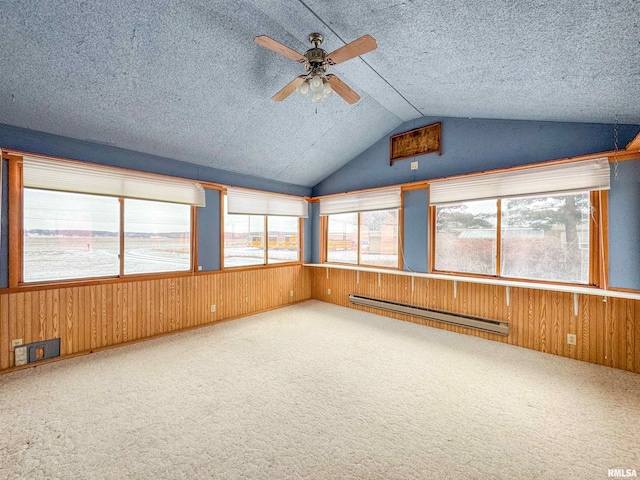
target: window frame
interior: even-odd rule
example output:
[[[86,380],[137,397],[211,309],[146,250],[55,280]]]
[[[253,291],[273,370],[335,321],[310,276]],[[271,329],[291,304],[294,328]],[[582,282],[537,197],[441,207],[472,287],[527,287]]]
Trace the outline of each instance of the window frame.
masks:
[[[292,261],[272,263],[268,263],[269,248],[268,245],[269,241],[268,220],[269,215],[252,215],[255,216],[262,216],[264,223],[264,232],[263,236],[264,246],[264,255],[263,259],[264,263],[258,264],[231,266],[225,266],[225,233],[226,199],[226,189],[220,194],[220,270],[230,271],[245,270],[268,268],[275,268],[283,266],[301,265],[303,261],[304,229],[304,218],[298,216],[298,261]],[[245,215],[243,214],[231,214],[234,215]]]
[[[320,263],[325,263],[339,265],[347,265],[353,267],[361,267],[394,270],[402,270],[404,262],[403,248],[404,228],[404,218],[403,214],[404,204],[404,195],[401,194],[401,206],[397,209],[383,209],[374,211],[396,210],[398,219],[397,248],[398,261],[395,267],[382,266],[367,264],[363,264],[361,258],[361,215],[363,212],[359,211],[350,213],[357,213],[357,226],[358,230],[357,235],[357,263],[336,262],[328,260],[329,228],[329,219],[330,215],[326,215],[320,216],[320,229],[321,233],[320,237]]]
[[[24,192],[22,156],[6,152],[2,157],[8,160],[8,193],[9,207],[8,218],[9,242],[8,288],[20,288],[63,285],[80,285],[129,280],[139,280],[147,278],[159,278],[193,274],[197,269],[197,217],[196,206],[191,205],[189,212],[190,237],[189,242],[190,251],[189,268],[184,270],[128,274],[124,274],[124,254],[125,242],[124,219],[124,206],[126,197],[109,197],[118,199],[119,203],[119,275],[82,277],[28,282],[24,282]],[[39,189],[45,191],[55,191],[53,190]],[[103,195],[92,194],[96,196],[105,196]]]
[[[440,270],[435,268],[436,256],[436,212],[437,206],[429,204],[428,209],[428,274],[444,274],[454,276],[484,278],[497,278],[510,281],[560,285],[591,286],[602,288],[608,288],[608,190],[593,190],[588,192],[592,213],[589,219],[589,279],[587,284],[572,282],[565,282],[554,280],[531,279],[503,276],[501,272],[501,250],[502,198],[488,199],[496,201],[497,209],[496,242],[495,260],[496,264],[496,275]]]

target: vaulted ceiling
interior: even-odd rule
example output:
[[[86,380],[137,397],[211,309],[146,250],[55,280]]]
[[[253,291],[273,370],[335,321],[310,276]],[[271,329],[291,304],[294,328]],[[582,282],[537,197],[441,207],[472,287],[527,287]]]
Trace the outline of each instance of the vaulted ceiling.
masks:
[[[191,0],[113,0],[107,1],[5,0],[0,9],[0,122],[232,171],[312,187],[403,122],[423,116],[441,116],[610,123],[640,123],[640,2],[594,0],[518,1],[502,0],[437,2],[432,0]],[[300,65],[254,44],[253,37],[265,34],[303,53],[310,47],[307,34],[318,31],[325,36],[323,48],[329,52],[367,33],[377,40],[379,49],[331,69],[363,97],[352,106],[335,96],[317,107],[296,94],[278,104],[269,98],[302,71]]]

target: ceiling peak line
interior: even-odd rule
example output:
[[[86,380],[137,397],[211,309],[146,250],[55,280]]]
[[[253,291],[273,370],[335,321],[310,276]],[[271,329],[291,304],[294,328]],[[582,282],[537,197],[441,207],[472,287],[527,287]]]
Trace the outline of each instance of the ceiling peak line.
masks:
[[[409,105],[422,117],[426,116],[403,95],[388,81],[374,68],[366,61],[361,58],[359,59],[370,69],[383,81],[391,88]],[[342,42],[346,45],[348,43],[332,28],[313,10],[302,0],[297,1],[302,5],[315,17],[330,31]]]
[[[293,165],[299,161],[299,158],[303,158],[306,153],[316,147],[316,143],[314,143],[307,147],[298,158],[290,162],[278,173],[277,178],[279,178]],[[347,115],[346,115],[337,122],[333,123],[329,128],[329,129],[323,132],[323,137],[327,136],[329,132],[330,132],[340,127],[342,120],[343,122]],[[365,102],[361,101],[353,105],[349,110],[348,114],[352,113],[356,109],[358,108]],[[320,183],[324,178],[315,184]],[[368,94],[366,98],[371,98]],[[311,185],[312,187],[316,185]]]

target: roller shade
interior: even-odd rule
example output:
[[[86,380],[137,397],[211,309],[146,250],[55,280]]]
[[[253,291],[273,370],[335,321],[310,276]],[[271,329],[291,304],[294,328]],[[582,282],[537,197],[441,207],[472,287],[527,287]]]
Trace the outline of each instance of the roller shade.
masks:
[[[23,183],[25,187],[71,192],[159,201],[205,207],[205,194],[204,189],[199,183],[195,182],[119,169],[78,162],[71,162],[24,156],[23,161]]]
[[[401,205],[401,188],[392,188],[390,189],[379,190],[368,192],[364,192],[348,194],[320,199],[320,215],[326,215],[343,213],[381,210],[398,209]]]
[[[568,193],[581,191],[606,190],[610,189],[610,172],[609,163],[606,158],[595,159],[527,168],[502,172],[484,174],[456,179],[431,182],[430,187],[430,204],[437,205],[466,201],[499,198],[523,196],[548,193]]]
[[[263,215],[280,216],[291,216],[304,218],[308,218],[308,203],[304,198],[233,188],[227,189],[227,213],[232,214]]]

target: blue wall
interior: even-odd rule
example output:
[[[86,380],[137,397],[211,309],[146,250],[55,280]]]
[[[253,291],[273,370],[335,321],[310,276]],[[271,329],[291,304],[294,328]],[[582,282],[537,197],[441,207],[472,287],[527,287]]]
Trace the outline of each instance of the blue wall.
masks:
[[[403,242],[404,264],[404,270],[419,272],[427,272],[427,257],[428,225],[426,220],[428,217],[428,189],[421,190],[413,190],[404,192],[404,237]]]
[[[11,126],[0,124],[0,148],[12,149],[124,168],[128,168],[141,171],[228,185],[302,196],[308,196],[312,193],[310,188],[231,172],[193,164],[177,160],[140,153],[111,146],[78,140]]]
[[[220,206],[221,194],[219,190],[205,189],[206,203],[206,207],[197,209],[198,213],[198,245],[197,252],[198,266],[202,268],[202,271],[208,271],[219,270],[221,267],[220,263],[221,247],[220,243],[221,233],[220,228],[221,224],[220,213]]]
[[[435,178],[538,162],[610,150],[614,149],[614,126],[602,124],[582,124],[545,122],[493,120],[425,117],[417,120],[406,122],[346,165],[313,188],[313,197],[329,194]],[[442,122],[442,155],[432,154],[416,157],[420,168],[416,171],[410,171],[410,160],[397,161],[393,166],[389,166],[389,136],[439,121]],[[640,126],[620,125],[619,130],[619,145],[623,148],[640,131]]]
[[[141,171],[247,188],[310,197],[311,189],[307,187],[289,184],[196,165],[182,161],[155,156],[106,145],[77,140],[7,125],[0,124],[0,148],[12,149],[99,164],[133,169]],[[198,209],[198,220],[200,231],[198,240],[199,254],[198,260],[204,271],[220,269],[220,203],[219,193],[208,190],[206,198],[207,203],[206,207]],[[2,171],[3,193],[0,244],[0,289],[8,286],[8,215],[6,162]],[[305,222],[305,229],[311,227],[308,218]],[[309,248],[312,235],[308,235]]]
[[[640,160],[619,162],[617,176],[615,164],[612,165],[611,180],[611,189],[609,193],[609,269],[610,285],[614,287],[640,289]]]
[[[303,256],[302,261],[305,263],[310,263],[312,258],[312,253],[311,253],[313,242],[313,233],[312,228],[313,216],[313,204],[309,203],[308,208],[308,212],[309,218],[304,219],[303,232],[303,237],[304,241],[303,246]]]
[[[602,124],[580,124],[545,122],[444,118],[431,117],[406,122],[312,189],[314,196],[350,191],[507,167],[606,151],[614,149],[614,126]],[[613,164],[609,207],[610,217],[609,233],[610,283],[612,287],[640,289],[640,161],[627,161],[619,164],[618,178],[616,180]],[[426,190],[405,192],[404,237],[405,269],[423,272],[427,271],[427,207],[428,195]],[[403,160],[389,166],[389,136],[439,121],[442,122],[442,155],[432,154],[416,157],[420,168],[416,171],[410,171],[410,160]],[[623,149],[640,131],[640,125],[621,125],[618,130],[619,146]],[[316,239],[312,251],[315,256],[319,246]],[[314,229],[314,239],[320,238]]]
[[[311,263],[320,263],[320,235],[319,204],[320,203],[316,202],[311,204],[311,211],[310,218],[308,219],[311,226],[311,232],[312,244],[310,250],[310,259]]]

